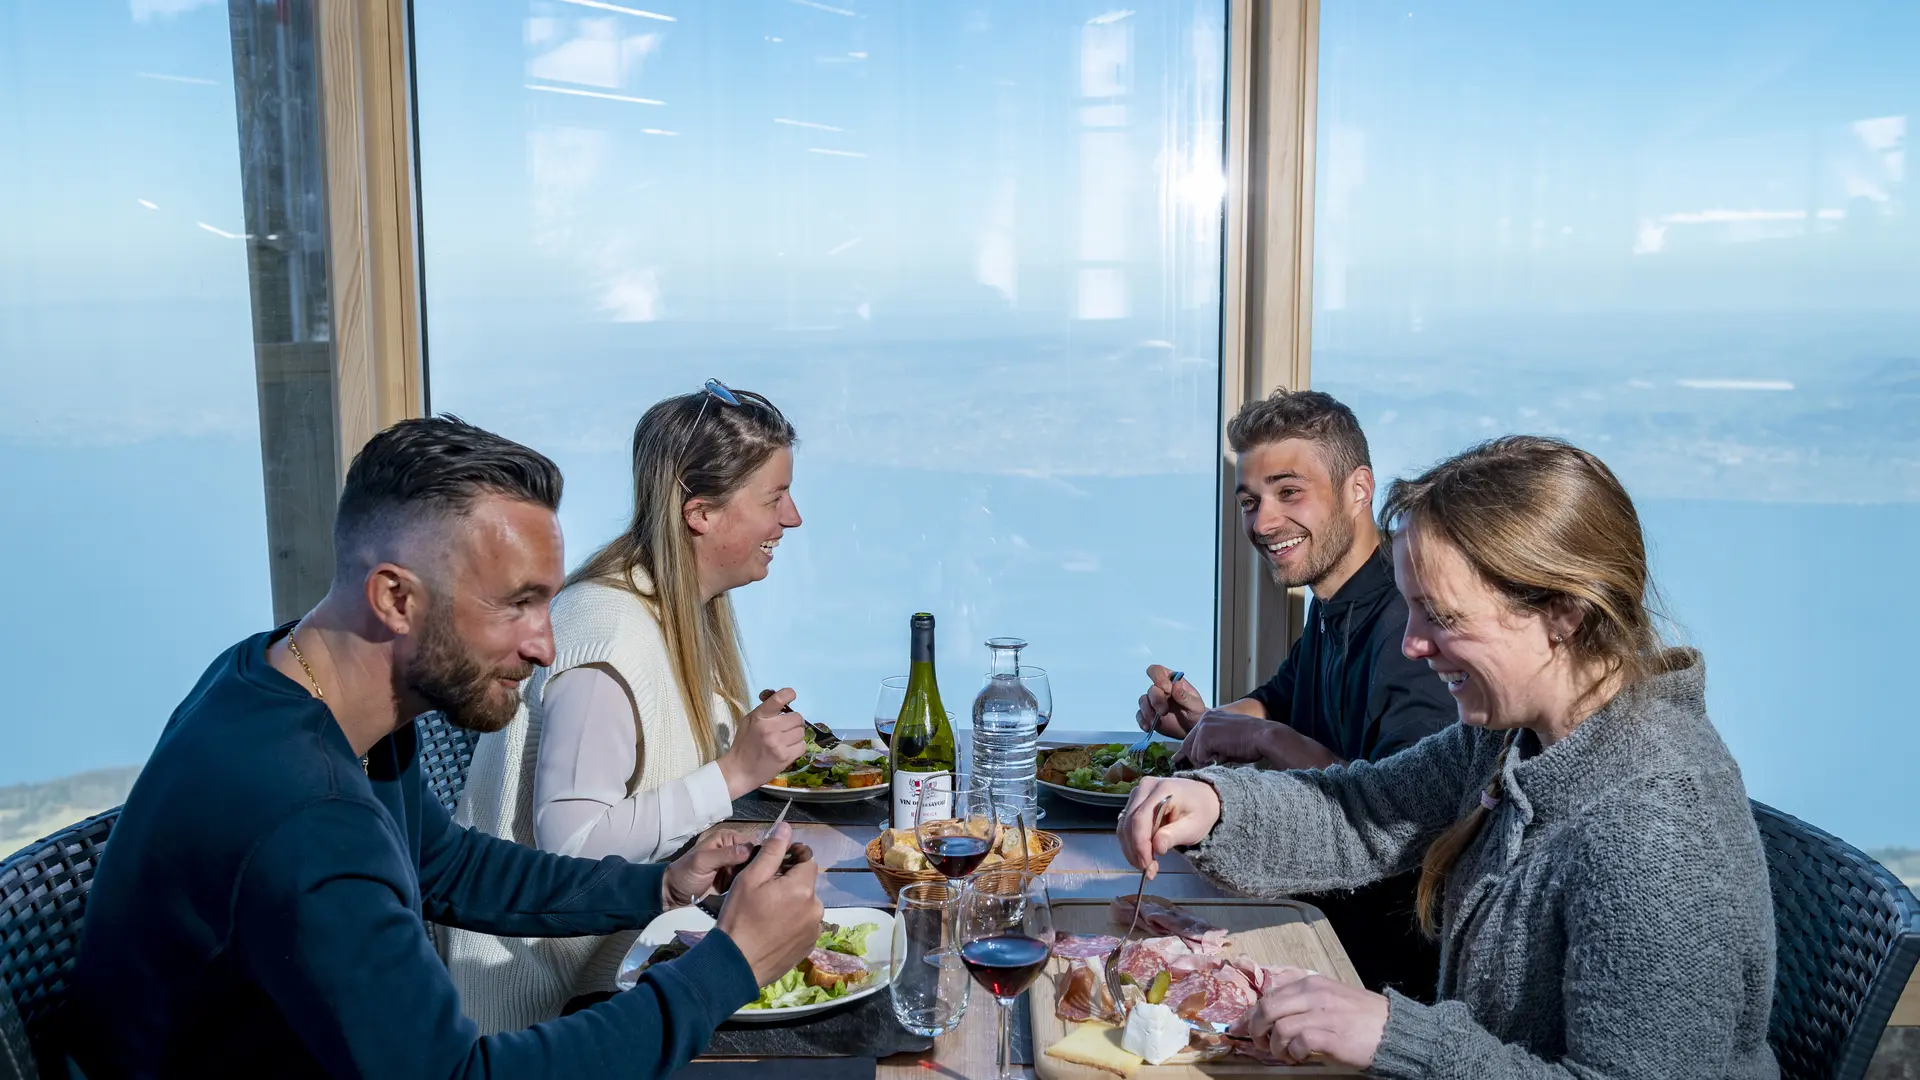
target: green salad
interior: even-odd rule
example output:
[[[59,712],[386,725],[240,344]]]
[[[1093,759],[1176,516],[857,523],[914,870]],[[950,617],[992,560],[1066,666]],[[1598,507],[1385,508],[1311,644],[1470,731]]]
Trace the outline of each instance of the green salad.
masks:
[[[1144,773],[1136,774],[1124,766],[1114,768],[1127,757],[1128,745],[1123,743],[1097,744],[1058,749],[1043,755],[1039,768],[1039,778],[1048,782],[1084,790],[1116,795],[1130,794],[1141,775],[1172,776],[1175,744],[1155,742],[1144,753]]]
[[[827,748],[821,748],[809,730],[805,753],[770,782],[771,786],[815,789],[873,787],[888,783],[887,751],[874,745],[873,740],[847,740]]]
[[[872,977],[870,972],[860,979],[848,979],[829,987],[808,984],[805,972],[806,961],[791,969],[772,985],[762,988],[758,1000],[743,1006],[744,1011],[798,1007],[826,1003],[843,997],[864,986]],[[814,948],[863,958],[867,955],[867,938],[879,928],[877,923],[864,923],[848,927],[839,927],[824,923]]]

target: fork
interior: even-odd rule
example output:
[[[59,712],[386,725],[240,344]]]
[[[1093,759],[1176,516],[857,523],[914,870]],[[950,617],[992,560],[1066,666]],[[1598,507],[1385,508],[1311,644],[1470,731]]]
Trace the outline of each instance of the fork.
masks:
[[[1124,758],[1129,768],[1137,775],[1145,775],[1146,771],[1145,753],[1152,743],[1154,732],[1149,730],[1127,749]],[[1172,671],[1170,675],[1170,689],[1186,676],[1180,671]]]
[[[841,742],[823,722],[818,724],[803,717],[803,724],[815,737],[816,744],[823,750],[830,750]],[[775,690],[764,689],[759,692],[759,700],[763,703],[774,696]],[[792,708],[783,706],[781,712],[786,713],[793,712]]]
[[[1103,964],[1105,982],[1116,1009],[1123,1012],[1124,996],[1117,967],[1119,957],[1139,923],[1141,903],[1147,878],[1147,869],[1143,866],[1134,900],[1134,915],[1120,945],[1108,954]],[[1171,801],[1172,795],[1162,797],[1152,808],[1152,826],[1149,832],[1149,839],[1156,833],[1161,822],[1161,813]]]

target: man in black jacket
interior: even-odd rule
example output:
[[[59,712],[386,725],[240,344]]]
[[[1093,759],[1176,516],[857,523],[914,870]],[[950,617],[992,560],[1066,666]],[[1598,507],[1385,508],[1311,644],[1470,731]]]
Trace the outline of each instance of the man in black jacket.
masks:
[[[1157,664],[1147,670],[1152,684],[1139,703],[1139,725],[1184,740],[1180,755],[1193,763],[1261,763],[1280,768],[1323,768],[1355,760],[1379,760],[1454,722],[1458,712],[1446,687],[1424,662],[1409,660],[1400,650],[1408,614],[1372,517],[1374,482],[1366,439],[1351,410],[1324,392],[1279,390],[1244,407],[1228,426],[1228,441],[1237,454],[1236,490],[1245,531],[1282,587],[1307,587],[1314,596],[1305,630],[1270,681],[1238,700],[1211,710],[1192,685]],[[1388,983],[1410,996],[1431,998],[1437,975],[1437,951],[1412,928],[1413,875],[1405,875],[1350,894],[1311,898],[1327,912],[1364,981],[1375,990]]]

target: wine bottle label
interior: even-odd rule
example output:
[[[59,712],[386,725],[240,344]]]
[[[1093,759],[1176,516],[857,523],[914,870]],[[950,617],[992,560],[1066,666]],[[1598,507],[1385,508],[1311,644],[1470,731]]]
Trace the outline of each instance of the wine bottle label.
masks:
[[[921,788],[928,782],[951,777],[952,773],[943,771],[919,772],[895,770],[891,783],[892,810],[891,815],[893,828],[910,832],[915,829]],[[933,800],[939,817],[950,817],[952,813],[952,789],[951,780],[937,784]]]

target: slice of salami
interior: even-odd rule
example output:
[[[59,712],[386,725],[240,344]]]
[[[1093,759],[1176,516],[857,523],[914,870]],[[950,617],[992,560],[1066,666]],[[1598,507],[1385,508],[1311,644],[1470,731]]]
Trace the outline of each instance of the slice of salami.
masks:
[[[1104,956],[1121,946],[1120,939],[1109,935],[1092,935],[1056,932],[1051,948],[1053,955],[1069,959],[1090,959]]]
[[[1196,1018],[1209,1006],[1215,1002],[1217,995],[1217,982],[1210,973],[1202,972],[1188,975],[1172,983],[1162,1001],[1185,1018]]]
[[[1201,1019],[1215,1023],[1232,1023],[1240,1019],[1258,1000],[1257,994],[1241,980],[1218,979],[1214,985],[1215,996],[1199,1014]]]

